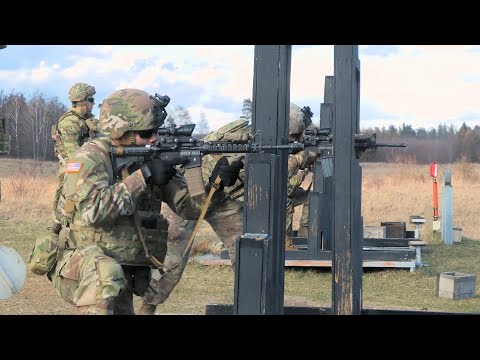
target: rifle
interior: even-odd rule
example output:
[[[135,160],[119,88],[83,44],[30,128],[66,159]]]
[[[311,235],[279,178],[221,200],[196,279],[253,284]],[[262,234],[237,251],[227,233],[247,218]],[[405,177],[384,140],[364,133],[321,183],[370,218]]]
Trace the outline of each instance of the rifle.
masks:
[[[267,150],[273,149],[290,151],[294,153],[304,149],[304,145],[298,142],[282,145],[264,145],[247,140],[206,141],[192,136],[196,124],[189,124],[178,127],[172,122],[168,126],[158,128],[159,139],[155,145],[137,146],[112,146],[112,150],[114,173],[118,175],[123,168],[127,168],[136,167],[141,164],[154,158],[159,157],[172,163],[181,164],[185,170],[185,175],[191,196],[199,195],[205,192],[201,174],[201,162],[202,156],[209,154],[238,153],[258,153]]]
[[[316,152],[321,156],[328,156],[332,155],[333,143],[333,134],[331,134],[331,128],[322,128],[320,129],[316,129],[306,130],[303,139],[299,141],[304,144],[304,150]],[[359,159],[367,149],[375,149],[381,147],[406,147],[406,143],[397,144],[377,143],[376,138],[376,133],[371,134],[355,134],[354,137],[356,156],[357,159]]]

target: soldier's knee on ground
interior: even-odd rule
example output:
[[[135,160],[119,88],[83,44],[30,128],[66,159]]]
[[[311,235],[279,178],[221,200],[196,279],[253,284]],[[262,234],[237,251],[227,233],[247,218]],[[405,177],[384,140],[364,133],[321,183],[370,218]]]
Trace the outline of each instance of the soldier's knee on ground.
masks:
[[[127,285],[123,270],[120,264],[113,259],[104,255],[96,255],[92,261],[88,261],[84,266],[82,277],[78,288],[75,294],[75,303],[77,307],[85,307],[84,311],[89,314],[108,315],[113,315],[113,306],[115,299],[119,294]]]
[[[120,264],[113,259],[106,256],[98,258],[96,262],[97,285],[96,299],[106,299],[118,296],[119,292],[126,287],[127,282],[124,276],[123,270]]]

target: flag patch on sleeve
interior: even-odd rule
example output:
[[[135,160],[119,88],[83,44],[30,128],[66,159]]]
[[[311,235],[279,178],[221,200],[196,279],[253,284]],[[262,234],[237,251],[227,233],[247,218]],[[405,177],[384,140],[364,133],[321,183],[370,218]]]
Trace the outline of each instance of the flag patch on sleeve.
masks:
[[[82,166],[82,163],[78,162],[69,162],[67,163],[66,172],[69,173],[78,173],[80,170]]]

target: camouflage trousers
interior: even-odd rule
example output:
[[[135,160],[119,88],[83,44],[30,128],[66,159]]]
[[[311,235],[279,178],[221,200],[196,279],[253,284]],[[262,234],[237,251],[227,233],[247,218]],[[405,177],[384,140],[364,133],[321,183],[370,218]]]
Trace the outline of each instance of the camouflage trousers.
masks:
[[[133,300],[133,293],[140,296],[144,294],[150,281],[151,271],[150,267],[138,266],[122,266],[114,259],[105,255],[102,249],[96,245],[90,245],[84,248],[66,249],[62,258],[57,264],[50,276],[56,290],[63,299],[76,307],[75,313],[82,315],[134,315]]]
[[[306,211],[305,219],[305,226],[308,226],[308,197],[309,191],[298,191],[302,189],[300,189],[293,194],[292,193],[292,197],[287,197],[286,206],[286,221],[285,244],[291,244],[291,240],[293,223],[294,211],[295,207],[300,205],[304,205],[302,212],[302,218],[300,221],[300,228],[302,225],[302,220],[304,217],[303,212]]]
[[[161,213],[170,221],[168,244],[167,242],[167,253],[164,263],[167,269],[163,274],[156,270],[152,270],[152,279],[150,283],[150,288],[143,298],[143,303],[155,306],[164,302],[169,296],[180,280],[188,260],[190,254],[190,250],[182,257],[194,228],[197,222],[193,220],[187,221],[182,219],[172,212],[169,208],[165,206]],[[206,214],[205,219],[209,224],[228,250],[233,269],[234,265],[236,238],[243,234],[243,204],[236,200],[227,198],[218,203],[212,204],[213,206]]]
[[[303,229],[308,229],[309,204],[309,199],[308,195],[303,203],[303,205],[302,214],[299,223],[299,227],[300,229],[305,228]],[[304,181],[305,182],[301,185],[303,186],[310,189],[313,187],[313,173],[309,173],[311,174],[308,174]]]
[[[303,205],[302,214],[299,223],[299,228],[308,228],[308,224],[309,208],[309,199],[308,197],[306,201]]]

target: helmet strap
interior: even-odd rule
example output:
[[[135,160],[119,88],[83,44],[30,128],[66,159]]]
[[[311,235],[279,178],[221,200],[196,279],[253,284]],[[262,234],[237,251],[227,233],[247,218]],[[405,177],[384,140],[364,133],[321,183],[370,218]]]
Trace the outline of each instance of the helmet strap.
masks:
[[[130,143],[131,145],[135,145],[136,143],[135,136],[135,132],[133,131],[131,131],[129,135]]]

